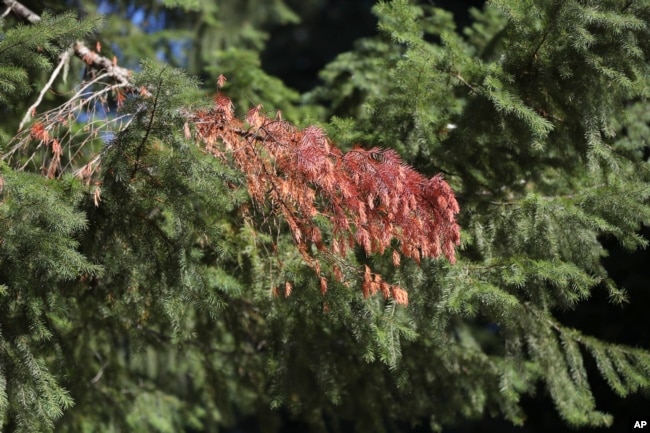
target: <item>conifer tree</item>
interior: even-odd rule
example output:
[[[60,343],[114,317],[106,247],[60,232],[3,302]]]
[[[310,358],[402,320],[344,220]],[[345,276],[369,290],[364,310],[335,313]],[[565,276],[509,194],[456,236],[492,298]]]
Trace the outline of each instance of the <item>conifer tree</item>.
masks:
[[[541,383],[564,420],[572,426],[612,426],[612,415],[601,412],[591,390],[584,359],[591,358],[614,393],[624,396],[650,387],[650,352],[589,336],[562,323],[555,313],[574,308],[596,290],[606,290],[614,304],[629,301],[601,264],[604,237],[614,238],[631,250],[647,245],[637,230],[648,221],[647,113],[650,4],[646,1],[490,1],[483,11],[473,10],[475,24],[459,33],[446,11],[404,0],[377,3],[380,35],[362,40],[322,71],[323,85],[306,95],[304,107],[296,107],[297,94],[261,71],[255,59],[263,41],[258,28],[236,34],[232,29],[202,61],[221,60],[214,67],[182,65],[210,80],[204,84],[165,63],[121,61],[100,49],[120,40],[82,41],[97,25],[92,7],[81,22],[72,15],[30,15],[16,2],[3,2],[12,18],[33,23],[0,27],[0,105],[12,118],[2,123],[0,147],[0,424],[3,432],[218,431],[252,414],[259,420],[261,431],[280,431],[283,411],[317,431],[341,431],[348,422],[358,431],[396,431],[401,424],[427,422],[434,431],[471,417],[500,416],[519,426],[527,420],[520,401]],[[227,24],[209,2],[166,2],[168,14],[188,18],[196,7],[214,29]],[[85,69],[83,81],[59,82],[59,74],[66,67]],[[296,20],[282,2],[250,2],[271,5],[280,20]],[[143,42],[154,58],[154,40],[172,36],[153,31]],[[320,125],[295,126],[316,113],[324,116]],[[249,8],[242,13],[256,24],[259,17]],[[61,96],[46,96],[49,88],[68,91]],[[39,83],[37,95],[29,94],[31,83]],[[109,17],[106,36],[116,29]],[[116,11],[132,3],[113,2]],[[252,107],[241,107],[253,95]]]

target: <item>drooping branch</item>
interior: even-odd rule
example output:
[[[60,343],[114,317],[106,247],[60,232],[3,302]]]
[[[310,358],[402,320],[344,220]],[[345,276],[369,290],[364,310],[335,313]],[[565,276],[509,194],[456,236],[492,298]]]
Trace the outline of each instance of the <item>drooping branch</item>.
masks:
[[[451,262],[455,262],[455,246],[460,243],[459,227],[455,220],[459,208],[452,189],[439,175],[427,179],[402,161],[394,150],[356,148],[346,153],[334,146],[320,128],[313,126],[300,130],[286,121],[265,117],[259,105],[249,111],[244,123],[236,118],[229,98],[218,94],[213,110],[196,113],[189,121],[195,125],[197,138],[204,143],[206,151],[227,163],[233,164],[246,175],[250,195],[256,203],[273,203],[287,223],[300,252],[321,279],[321,291],[327,290],[326,280],[321,275],[320,263],[311,255],[312,248],[337,256],[344,256],[349,249],[358,244],[368,254],[382,254],[392,250],[393,264],[398,267],[402,256],[414,259],[445,257]],[[399,303],[407,303],[406,292],[399,287],[389,285],[366,267],[362,286],[365,297],[381,289],[385,297],[392,297]],[[313,221],[319,214],[331,222],[331,238],[325,243],[324,235]],[[335,278],[342,279],[342,274],[334,269]]]
[[[206,152],[237,168],[246,176],[248,189],[253,200],[260,205],[271,203],[274,210],[287,224],[297,247],[305,261],[319,277],[321,292],[327,291],[327,279],[330,275],[342,282],[345,278],[343,271],[335,264],[327,274],[321,271],[321,264],[313,249],[331,257],[343,257],[358,244],[367,255],[390,253],[394,266],[399,266],[402,256],[415,259],[446,257],[451,263],[455,262],[455,248],[460,242],[460,229],[454,218],[459,210],[453,191],[441,176],[426,178],[404,163],[394,150],[354,148],[346,154],[336,147],[320,128],[314,126],[301,130],[280,118],[271,119],[264,115],[260,105],[251,109],[244,120],[236,119],[231,99],[219,94],[212,110],[187,113],[186,135],[191,138],[191,128]],[[61,160],[62,148],[59,141],[49,131],[55,129],[56,119],[71,117],[77,105],[73,104],[34,124],[22,141],[12,148],[11,155],[30,139],[40,141],[51,154],[45,174],[50,177],[63,171]],[[112,79],[116,83],[106,89],[133,88],[130,71],[93,51],[80,41],[73,46],[73,53],[85,62],[99,76]],[[385,298],[393,298],[397,303],[408,304],[408,294],[401,287],[385,282],[382,277],[365,266],[365,271],[358,271],[363,277],[362,290],[365,297],[381,291]],[[74,173],[89,183],[101,164],[99,155],[80,168],[75,166]],[[40,17],[15,1],[0,0],[16,14],[31,22]],[[323,233],[314,221],[318,215],[331,222],[327,233]],[[145,97],[152,97],[146,89],[138,89],[138,93]],[[99,204],[99,187],[96,187],[95,204]],[[223,85],[224,78],[220,76],[219,85]]]
[[[361,287],[365,297],[380,291],[385,298],[393,298],[397,303],[408,304],[408,293],[399,286],[387,283],[383,277],[366,266],[364,271],[347,264],[347,253],[359,245],[367,255],[390,253],[394,266],[399,267],[403,256],[417,261],[444,256],[451,262],[455,262],[455,248],[460,242],[460,229],[455,220],[459,207],[452,190],[440,175],[426,178],[404,163],[394,150],[354,148],[346,153],[337,148],[326,136],[322,129],[312,126],[302,130],[278,116],[274,119],[267,117],[258,105],[251,109],[243,120],[236,118],[231,100],[218,93],[213,109],[186,113],[185,135],[188,139],[195,137],[206,152],[238,170],[245,176],[249,193],[254,202],[264,208],[268,203],[272,215],[286,222],[298,251],[319,278],[321,291],[326,292],[330,276],[342,282],[351,274],[364,278]],[[11,155],[33,139],[44,145],[36,147],[49,154],[42,159],[49,162],[41,171],[50,178],[71,169],[61,162],[62,146],[55,134],[58,116],[41,116],[42,122],[36,122],[21,141],[10,151]],[[87,184],[95,183],[94,201],[99,206],[100,182],[95,176],[101,164],[101,153],[80,168],[76,166],[73,172]],[[322,262],[318,256],[332,259],[333,266],[324,273],[321,269]],[[319,218],[329,222],[325,233],[315,222]],[[287,282],[286,294],[291,293],[291,283]],[[62,111],[72,112],[72,107]],[[152,97],[143,93],[142,97]]]

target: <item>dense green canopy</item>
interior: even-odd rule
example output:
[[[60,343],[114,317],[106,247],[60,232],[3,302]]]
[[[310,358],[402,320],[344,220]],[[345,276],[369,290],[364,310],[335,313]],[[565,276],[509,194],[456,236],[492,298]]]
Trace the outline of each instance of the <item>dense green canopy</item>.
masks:
[[[624,426],[601,409],[590,388],[595,375],[605,379],[613,395],[624,396],[650,389],[650,351],[595,337],[562,319],[595,293],[606,293],[612,304],[634,303],[603,266],[604,243],[614,240],[631,252],[647,245],[639,229],[650,221],[648,147],[650,132],[650,0],[494,0],[471,12],[473,25],[459,30],[450,13],[422,1],[379,1],[373,8],[379,33],[359,40],[320,71],[321,85],[302,94],[262,70],[259,59],[271,27],[299,22],[300,16],[281,0],[187,1],[23,2],[4,1],[0,30],[0,328],[0,427],[3,432],[148,432],[221,431],[252,415],[264,432],[277,432],[286,418],[302,422],[306,431],[396,431],[421,422],[435,432],[473,418],[499,417],[519,426],[527,421],[521,399],[541,389],[570,426]],[[308,0],[295,10],[322,7],[324,0]]]

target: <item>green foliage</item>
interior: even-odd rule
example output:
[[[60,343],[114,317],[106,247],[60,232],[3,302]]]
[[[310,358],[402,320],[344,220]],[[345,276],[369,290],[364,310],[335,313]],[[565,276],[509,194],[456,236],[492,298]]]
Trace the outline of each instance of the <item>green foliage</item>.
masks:
[[[40,22],[32,26],[19,26],[3,31],[4,23],[0,20],[0,102],[1,106],[7,106],[30,93],[32,89],[29,74],[30,72],[47,70],[51,68],[52,62],[61,51],[68,48],[75,40],[85,37],[96,27],[97,22],[87,21],[78,21],[75,13],[70,12],[56,16],[45,14]]]
[[[600,239],[612,236],[628,249],[644,248],[648,242],[637,234],[640,223],[648,223],[648,168],[640,151],[645,145],[646,120],[640,117],[648,90],[648,5],[622,2],[491,2],[483,12],[473,11],[476,22],[459,37],[447,12],[403,1],[381,2],[375,8],[383,35],[358,43],[356,51],[339,56],[321,75],[326,84],[310,95],[334,101],[332,117],[330,132],[337,139],[381,143],[397,149],[424,172],[442,172],[460,194],[463,258],[455,267],[411,283],[412,315],[428,317],[416,298],[432,290],[440,292],[436,308],[449,311],[441,318],[447,332],[477,320],[497,324],[501,332],[480,345],[502,355],[484,358],[490,366],[484,374],[495,376],[487,383],[502,383],[507,374],[496,365],[530,365],[536,373],[518,378],[519,386],[481,387],[476,406],[454,401],[456,407],[468,406],[464,416],[479,414],[498,401],[501,413],[517,424],[525,419],[515,404],[537,379],[544,379],[561,416],[573,425],[609,425],[612,419],[597,411],[582,366],[581,344],[596,360],[600,370],[615,391],[624,395],[646,385],[648,352],[634,351],[635,362],[619,361],[619,371],[612,367],[615,359],[627,359],[630,349],[582,337],[553,320],[553,310],[573,308],[596,288],[606,288],[614,302],[626,301],[625,293],[613,286],[599,260],[605,254]],[[461,384],[444,389],[448,399],[464,390]],[[433,334],[417,326],[423,345]],[[367,47],[382,47],[383,56],[375,56]],[[624,369],[627,382],[617,379]]]
[[[563,419],[572,426],[609,426],[613,417],[600,411],[591,391],[587,365],[591,360],[616,395],[625,396],[650,388],[650,353],[596,338],[561,323],[557,313],[575,308],[596,290],[605,290],[615,304],[629,301],[626,292],[614,284],[602,264],[603,239],[615,239],[630,251],[647,246],[637,229],[650,221],[647,151],[650,118],[647,104],[650,6],[645,2],[491,0],[483,11],[473,10],[474,25],[458,32],[448,11],[404,0],[378,2],[374,9],[381,34],[359,41],[322,71],[323,85],[303,97],[262,71],[259,61],[265,24],[298,19],[283,2],[143,2],[147,18],[155,21],[165,6],[171,25],[149,30],[113,14],[99,37],[107,54],[121,53],[120,61],[139,70],[118,112],[126,121],[116,135],[96,140],[102,168],[87,179],[82,174],[88,157],[69,158],[71,167],[50,180],[30,171],[29,154],[4,154],[16,119],[0,122],[0,252],[0,427],[6,432],[176,432],[191,429],[214,432],[253,414],[268,432],[280,431],[281,408],[314,431],[328,431],[352,420],[357,431],[397,431],[398,425],[428,421],[432,429],[487,415],[504,417],[519,426],[527,420],[520,401],[542,383]],[[326,127],[337,144],[392,147],[424,174],[442,173],[458,194],[463,241],[457,263],[403,260],[399,267],[388,257],[350,250],[340,258],[310,250],[329,274],[337,264],[353,277],[366,263],[410,293],[407,308],[377,295],[363,299],[360,278],[332,282],[325,294],[273,206],[250,203],[244,174],[213,157],[192,140],[187,119],[211,101],[201,94],[215,93],[218,74],[229,77],[222,91],[233,99],[240,113],[260,103],[269,111],[281,109],[292,122],[322,115],[330,120]],[[94,27],[69,15],[44,18],[37,26],[17,26],[4,30],[0,42],[0,104],[15,102],[38,85],[58,54]],[[329,241],[328,222],[321,214],[314,220]],[[173,45],[194,42],[187,53],[174,52]],[[81,2],[90,17],[96,15],[95,2]],[[127,11],[132,2],[112,2],[115,11]],[[70,128],[73,133],[87,126],[82,115]],[[203,80],[194,79],[170,65],[184,66]],[[148,61],[161,53],[168,65]]]
[[[0,246],[0,281],[2,281],[1,330],[0,410],[6,420],[8,415],[14,419],[16,431],[47,431],[53,428],[54,422],[73,401],[68,391],[61,386],[57,359],[64,353],[63,348],[52,344],[57,339],[52,324],[65,319],[68,308],[66,300],[69,294],[59,293],[61,285],[84,276],[97,276],[103,268],[91,262],[78,251],[77,235],[88,226],[85,215],[76,208],[82,197],[82,191],[73,179],[67,178],[60,181],[48,181],[37,175],[12,171],[3,162],[0,171],[3,187],[1,191],[0,228],[2,235]]]

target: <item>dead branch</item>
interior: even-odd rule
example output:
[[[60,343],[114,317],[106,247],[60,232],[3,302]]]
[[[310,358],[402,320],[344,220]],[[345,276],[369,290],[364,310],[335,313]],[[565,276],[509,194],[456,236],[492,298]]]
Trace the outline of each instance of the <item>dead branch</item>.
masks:
[[[3,5],[7,8],[7,11],[9,11],[15,15],[27,21],[32,24],[39,22],[41,19],[41,17],[22,4],[14,0],[1,0]]]
[[[60,72],[69,61],[71,51],[67,50],[61,54],[59,63],[53,72],[49,80],[41,90],[37,99],[27,110],[22,120],[19,125],[18,130],[19,131],[23,130],[24,125],[32,119],[32,113],[36,113],[36,109],[42,101],[44,96],[51,87],[53,85],[54,81]]]
[[[101,55],[90,49],[81,41],[77,41],[74,45],[73,49],[75,55],[86,63],[90,68],[96,72],[104,72],[118,83],[126,87],[133,87],[130,78],[132,72],[128,69],[117,65],[115,61]]]

